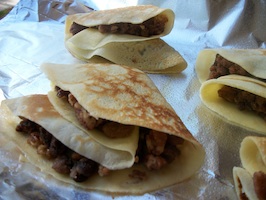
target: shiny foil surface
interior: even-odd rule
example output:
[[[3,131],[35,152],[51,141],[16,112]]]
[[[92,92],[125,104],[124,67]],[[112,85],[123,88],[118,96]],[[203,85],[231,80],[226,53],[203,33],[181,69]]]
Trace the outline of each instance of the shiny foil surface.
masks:
[[[0,99],[11,98],[32,94],[46,94],[50,89],[50,84],[39,68],[42,63],[49,62],[68,64],[82,62],[74,58],[66,49],[64,45],[64,22],[67,15],[82,12],[86,12],[92,9],[98,10],[125,6],[129,5],[152,4],[164,8],[171,8],[175,13],[175,25],[170,34],[161,38],[177,50],[184,58],[188,64],[187,68],[181,73],[172,75],[148,74],[166,99],[171,105],[195,138],[204,146],[206,153],[205,162],[199,172],[189,179],[174,186],[141,196],[128,196],[116,197],[95,192],[85,191],[70,186],[65,186],[51,178],[46,176],[32,165],[27,163],[14,144],[0,133],[0,199],[122,199],[219,199],[223,200],[236,199],[232,173],[233,166],[241,166],[239,155],[240,143],[245,136],[258,134],[230,124],[216,115],[202,104],[199,95],[200,84],[195,71],[195,61],[200,50],[207,48],[266,48],[266,1],[233,0],[229,1],[205,0],[192,1],[184,0],[108,0],[104,1],[98,0],[41,0],[37,1],[31,0],[21,0],[15,6],[0,22]],[[4,125],[0,123],[0,132]]]

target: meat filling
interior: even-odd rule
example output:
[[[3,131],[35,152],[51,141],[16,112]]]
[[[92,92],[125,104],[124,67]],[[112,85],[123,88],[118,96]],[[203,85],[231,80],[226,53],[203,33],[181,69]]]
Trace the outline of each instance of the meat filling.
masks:
[[[133,131],[134,127],[134,126],[122,124],[115,122],[99,118],[97,119],[94,117],[90,115],[90,113],[83,108],[76,99],[70,92],[66,91],[63,90],[56,86],[55,90],[57,91],[57,95],[59,98],[66,99],[73,108],[74,108],[76,117],[82,126],[89,130],[91,130],[95,128],[99,130],[107,136],[107,137],[112,138],[121,138],[126,137]]]
[[[265,82],[266,80],[255,77],[249,73],[244,69],[240,66],[226,59],[219,54],[217,54],[213,65],[210,68],[209,76],[208,79],[215,79],[221,77],[219,76],[223,76],[233,74],[250,77],[257,79],[258,79]]]
[[[77,153],[70,149],[54,137],[53,135],[37,124],[23,117],[19,117],[23,120],[16,126],[16,131],[27,134],[27,143],[37,149],[37,153],[50,160],[53,162],[52,167],[58,173],[67,175],[75,181],[80,182],[86,181],[90,177],[98,172],[98,175],[105,176],[111,173],[109,169]],[[184,140],[181,138],[169,135],[165,133],[141,127],[140,128],[140,137],[136,154],[135,163],[143,164],[150,170],[157,170],[172,162],[180,154],[179,145],[183,144]],[[128,131],[128,127],[118,125],[114,125],[115,122],[109,122],[106,120],[99,120],[93,119],[94,126],[99,127],[103,130],[105,126],[102,125],[108,124],[105,129],[110,129],[110,135],[117,131],[113,129],[122,129],[117,132],[124,132],[124,130]],[[74,108],[77,102],[69,92],[62,90],[56,86],[57,94],[60,98],[64,98],[69,101]],[[133,173],[128,176],[131,178],[136,178],[140,180],[144,180],[147,178],[145,172],[138,171],[137,173]]]
[[[139,143],[136,155],[137,159],[136,160],[141,163],[144,163],[146,167],[150,170],[157,170],[174,161],[177,156],[180,155],[179,145],[182,145],[184,141],[182,138],[171,136],[165,133],[148,129],[144,128],[140,128],[140,136]]]
[[[260,116],[264,118],[266,121],[266,99],[257,95],[250,93],[246,91],[235,88],[228,86],[224,86],[219,90],[218,91],[218,95],[227,101],[231,102],[236,104],[240,110],[247,110],[252,111],[256,113]]]
[[[266,174],[261,171],[257,171],[259,172],[255,172],[253,176],[253,180],[255,192],[257,195],[258,199],[266,199]]]
[[[78,182],[82,182],[86,180],[94,174],[98,172],[99,164],[73,151],[67,147],[58,140],[51,134],[43,128],[35,123],[23,117],[22,120],[16,127],[16,131],[24,133],[28,135],[27,143],[37,149],[37,153],[41,155],[47,159],[52,160],[53,164],[52,163],[52,168],[56,171],[61,174],[69,175],[74,181]]]
[[[140,24],[122,23],[118,23],[107,25],[101,25],[93,27],[92,28],[98,29],[98,31],[104,34],[108,33],[115,34],[126,34],[140,36],[144,37],[148,37],[161,34],[164,30],[166,24],[168,20],[166,16],[164,15],[160,15],[158,16],[157,16],[147,20]],[[74,22],[73,23],[70,29],[70,32],[74,35],[88,27],[80,25]]]
[[[169,135],[165,133],[141,127],[140,130],[140,137],[136,154],[135,161],[137,163],[144,163],[148,169],[153,170],[159,169],[171,162],[179,155],[180,155],[180,151],[178,146],[183,144],[184,140],[178,137]],[[96,128],[102,131],[106,135],[111,138],[120,137],[126,136],[126,133],[131,133],[133,126],[129,126],[106,120],[102,119],[95,119],[94,117],[90,116],[88,112],[80,105],[72,94],[63,90],[56,86],[57,95],[59,98],[63,98],[68,99],[68,101],[76,110],[76,114],[79,121],[89,129]],[[61,95],[65,93],[65,96]]]
[[[37,153],[50,160],[53,162],[52,167],[58,173],[67,175],[75,181],[80,182],[86,181],[90,177],[98,172],[98,176],[106,176],[110,174],[110,170],[107,168],[75,152],[67,147],[46,130],[37,124],[25,118],[21,117],[22,121],[17,126],[15,131],[22,132],[28,136],[27,143],[37,149]],[[179,145],[182,145],[184,141],[182,138],[171,136],[165,133],[140,127],[140,137],[138,147],[136,154],[136,163],[143,164],[150,170],[158,170],[170,163],[180,154]],[[133,174],[129,174],[129,178],[136,179],[140,181],[148,179],[145,172],[137,171],[131,173]]]

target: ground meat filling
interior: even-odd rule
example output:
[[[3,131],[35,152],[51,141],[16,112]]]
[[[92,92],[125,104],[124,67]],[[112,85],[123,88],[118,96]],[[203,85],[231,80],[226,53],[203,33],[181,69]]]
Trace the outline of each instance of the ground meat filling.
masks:
[[[25,118],[21,117],[22,121],[16,126],[16,131],[24,133],[28,135],[27,143],[37,149],[37,153],[41,155],[45,158],[50,160],[53,162],[52,167],[55,171],[61,174],[69,175],[74,181],[78,182],[82,182],[86,180],[94,174],[97,173],[98,167],[99,169],[99,164],[73,151],[67,147],[58,140],[51,134],[43,128],[37,124]]]
[[[257,194],[258,199],[266,199],[266,174],[261,171],[260,171],[253,173],[253,180],[255,193]]]
[[[214,64],[210,67],[210,70],[208,79],[215,79],[221,77],[219,76],[223,76],[233,74],[250,77],[260,80],[265,82],[266,80],[255,77],[249,73],[244,69],[240,66],[226,59],[219,54],[217,54],[215,60]]]
[[[157,170],[162,168],[166,165],[171,163],[180,154],[179,146],[183,144],[184,143],[184,139],[174,136],[169,135],[165,133],[144,128],[140,127],[140,137],[137,151],[136,156],[136,162],[144,163],[146,167],[150,170]]]
[[[107,168],[75,152],[67,147],[46,130],[37,124],[25,118],[21,117],[22,121],[16,126],[16,131],[21,132],[28,135],[27,143],[37,149],[37,153],[45,158],[50,160],[53,162],[52,167],[57,173],[68,175],[72,179],[77,182],[82,182],[87,180],[94,174],[98,173],[99,176],[105,176],[109,175],[111,171]],[[135,164],[144,164],[148,170],[158,170],[175,160],[180,153],[179,147],[184,143],[183,139],[178,137],[172,136],[165,133],[141,127],[140,130],[140,137],[138,147],[136,154]],[[137,170],[133,170],[131,174],[129,174],[129,178],[136,181],[143,181],[148,178],[145,172]]]
[[[96,28],[100,32],[106,34],[104,33],[119,34],[126,34],[140,36],[144,37],[148,37],[161,34],[164,30],[165,28],[165,24],[166,24],[168,20],[166,16],[164,15],[159,15],[157,16],[147,20],[140,24],[122,23],[118,23],[107,25],[99,25],[91,28]],[[72,26],[71,24],[70,32],[74,35],[88,27],[80,25],[74,22],[73,22]]]
[[[121,138],[126,137],[131,134],[134,128],[134,126],[122,124],[115,122],[99,118],[97,119],[90,115],[90,113],[83,108],[78,102],[74,96],[69,92],[63,90],[58,87],[55,88],[55,89],[57,93],[57,97],[67,100],[70,105],[74,108],[76,117],[82,126],[89,130],[95,129],[95,128],[99,130],[108,137],[111,138]]]
[[[174,161],[177,156],[181,154],[178,146],[183,144],[184,139],[174,136],[169,135],[165,133],[145,128],[140,127],[140,137],[136,154],[135,161],[137,163],[144,163],[149,170],[153,170],[160,169],[166,165]],[[82,123],[91,128],[96,128],[100,130],[105,134],[111,138],[118,137],[124,137],[126,133],[130,133],[133,126],[126,126],[122,124],[101,119],[96,119],[89,115],[89,113],[82,108],[73,95],[69,92],[64,91],[58,87],[56,87],[57,95],[60,98],[65,98],[77,111],[78,115],[77,117]]]
[[[221,97],[227,101],[231,102],[236,104],[240,110],[247,110],[252,111],[256,113],[260,116],[264,118],[266,121],[266,99],[262,97],[256,95],[243,90],[242,90],[228,86],[223,86],[218,92],[219,97]]]

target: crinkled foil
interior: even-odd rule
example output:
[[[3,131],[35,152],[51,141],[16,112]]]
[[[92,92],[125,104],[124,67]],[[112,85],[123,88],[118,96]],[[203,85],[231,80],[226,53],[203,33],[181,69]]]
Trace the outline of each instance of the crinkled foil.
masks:
[[[231,125],[214,114],[201,103],[199,96],[200,84],[195,73],[194,66],[199,51],[205,48],[265,48],[266,36],[266,4],[264,0],[257,1],[237,0],[225,1],[203,0],[194,1],[180,0],[138,0],[113,0],[107,1],[93,0],[89,1],[61,0],[54,1],[50,0],[21,0],[4,19],[0,20],[0,99],[9,98],[38,93],[46,93],[50,88],[49,82],[41,72],[39,67],[43,62],[66,63],[77,63],[81,62],[71,56],[64,46],[64,22],[66,15],[81,12],[87,12],[92,8],[96,10],[141,4],[153,4],[161,7],[173,9],[176,15],[175,24],[171,33],[163,38],[169,44],[179,51],[188,63],[188,67],[182,73],[174,75],[149,75],[163,95],[172,106],[191,132],[206,149],[206,160],[200,171],[188,180],[172,187],[163,189],[159,191],[141,196],[130,196],[131,199],[236,199],[232,174],[232,167],[241,165],[239,158],[239,151],[240,143],[245,136],[257,134],[235,126]],[[0,134],[0,199],[109,199],[126,199],[130,197],[114,197],[94,192],[83,191],[73,187],[67,187],[50,178],[45,176],[33,166],[24,162],[17,148],[9,141]],[[0,128],[5,125],[0,124]]]

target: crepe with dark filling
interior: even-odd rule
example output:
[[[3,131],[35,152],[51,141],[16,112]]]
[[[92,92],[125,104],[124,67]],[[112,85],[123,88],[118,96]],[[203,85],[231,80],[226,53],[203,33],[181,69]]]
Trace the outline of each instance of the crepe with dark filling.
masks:
[[[49,102],[46,96],[29,101],[30,97],[24,97],[19,100],[5,100],[1,106],[1,124],[5,124],[4,134],[11,137],[24,153],[26,158],[34,165],[38,167],[44,172],[64,182],[78,186],[84,189],[108,192],[115,194],[142,194],[170,186],[185,180],[193,175],[201,166],[204,160],[205,153],[203,148],[188,130],[145,73],[139,70],[117,65],[95,64],[62,65],[56,64],[44,64],[41,68],[52,82],[53,88],[49,95]],[[69,148],[58,152],[65,152],[73,160],[69,161],[64,158],[53,164],[55,157],[49,155],[57,144],[64,144]],[[122,148],[131,147],[135,147],[133,163],[125,162],[121,155],[111,155],[108,150],[115,152]],[[92,141],[100,147],[86,150],[87,156],[80,152],[78,146],[82,149],[89,145]],[[36,154],[35,138],[42,138],[43,134],[47,144],[38,144]],[[30,125],[42,131],[26,131],[25,125]],[[81,131],[84,135],[74,136],[73,126]],[[130,130],[130,133],[122,134],[120,130]],[[97,125],[93,127],[87,126],[92,122]],[[80,123],[89,118],[90,123]],[[45,99],[46,106],[40,106],[45,101],[40,99]],[[107,134],[105,129],[113,130]],[[105,147],[107,151],[101,150],[101,146]],[[60,122],[64,118],[64,125]],[[131,138],[138,138],[137,142]],[[54,112],[58,113],[55,119]],[[23,116],[20,112],[26,112]],[[30,141],[28,145],[26,139]],[[48,158],[43,157],[47,154]]]
[[[94,11],[87,13],[81,13],[67,16],[65,27],[66,41],[74,39],[79,40],[85,38],[87,39],[86,44],[87,49],[95,49],[104,45],[110,42],[125,42],[142,41],[161,37],[167,35],[172,29],[174,22],[174,12],[170,9],[165,9],[150,5],[142,5],[138,6],[132,6],[113,9]]]
[[[203,82],[200,89],[200,96],[203,103],[210,109],[223,119],[233,124],[262,134],[266,134],[266,97],[265,93],[266,83],[249,77],[245,77],[238,75],[226,75],[228,76],[223,76],[216,79],[213,79]]]
[[[261,200],[266,199],[266,144],[266,137],[247,136],[242,140],[240,148],[240,156],[242,167],[233,167],[233,176],[234,180],[235,188],[237,195],[240,200]]]
[[[265,82],[266,76],[265,65],[266,67],[266,50],[262,49],[205,49],[200,51],[197,58],[195,67],[199,81],[202,83],[207,80],[218,78],[222,76],[231,75],[229,74],[244,76],[249,77],[260,80]]]
[[[65,45],[69,52],[75,57],[84,61],[89,62],[94,58],[100,57],[107,60],[105,61],[137,68],[150,73],[178,73],[182,71],[186,68],[187,64],[179,52],[159,38],[166,35],[172,30],[174,19],[174,12],[170,9],[165,9],[150,5],[142,5],[140,6],[134,6],[105,10],[94,11],[86,13],[71,15],[67,17],[65,25]]]

